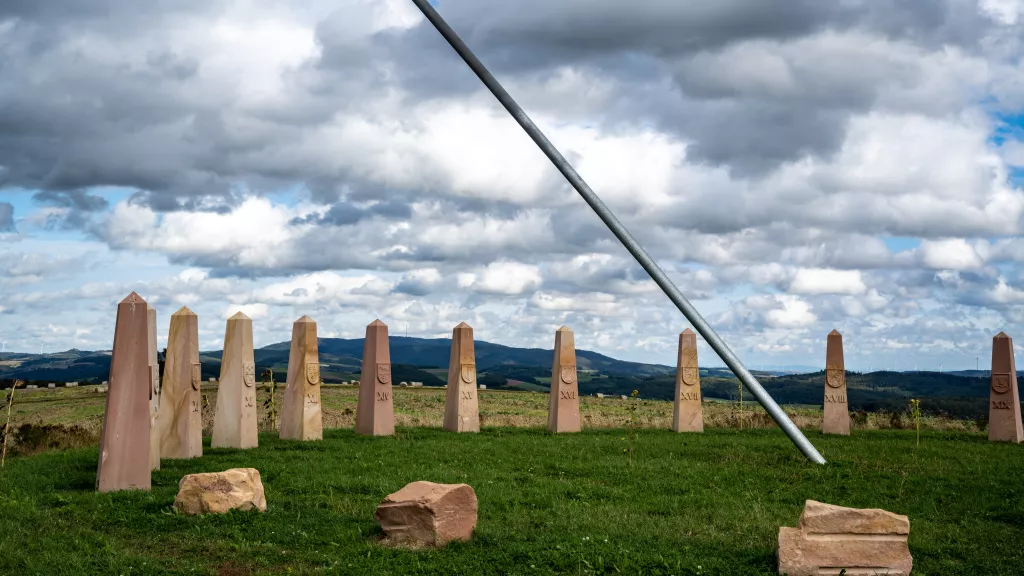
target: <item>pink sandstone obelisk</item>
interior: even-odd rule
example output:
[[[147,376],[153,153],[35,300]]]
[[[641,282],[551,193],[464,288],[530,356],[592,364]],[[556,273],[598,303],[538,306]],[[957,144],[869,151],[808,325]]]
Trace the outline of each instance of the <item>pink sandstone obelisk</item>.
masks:
[[[837,330],[833,330],[827,337],[826,370],[822,432],[828,434],[850,435],[850,422],[847,397],[847,389],[843,351],[842,336]]]
[[[445,413],[443,426],[445,430],[457,432],[480,432],[476,368],[472,327],[463,322],[453,329],[446,395]]]
[[[549,398],[548,430],[555,433],[568,432],[577,432],[581,430],[577,375],[576,358],[573,333],[568,327],[564,326],[556,331],[553,365]]]
[[[137,293],[133,292],[118,304],[108,389],[101,439],[101,448],[97,471],[97,491],[104,492],[128,489],[151,490],[150,444],[150,420],[148,386],[150,375],[148,355],[148,305]]]
[[[244,449],[258,447],[254,351],[253,346],[252,320],[241,311],[228,319],[225,334],[211,447],[223,447]]]
[[[163,380],[160,395],[160,403],[158,415],[158,425],[161,432],[160,455],[162,459],[180,459],[202,457],[201,372],[198,350],[198,316],[185,306],[171,316]]]
[[[703,432],[701,396],[696,334],[691,329],[687,328],[679,336],[677,368],[673,418],[673,430],[677,432]]]
[[[394,434],[394,419],[391,368],[387,326],[378,319],[367,326],[365,336],[355,429],[356,433],[365,435],[386,436]]]
[[[321,380],[316,322],[307,316],[303,316],[293,324],[293,328],[280,431],[280,438],[300,440],[322,440],[323,434],[320,386]]]
[[[1023,430],[1012,340],[1006,333],[1001,332],[993,338],[991,374],[990,407],[988,429],[988,440],[993,441],[1006,441],[1017,443],[1024,441],[1024,432]]]
[[[150,444],[150,455],[152,470],[160,470],[160,437],[158,425],[159,395],[159,366],[157,352],[157,317],[156,310],[148,305],[148,331],[148,354],[150,374],[149,387],[151,421]]]

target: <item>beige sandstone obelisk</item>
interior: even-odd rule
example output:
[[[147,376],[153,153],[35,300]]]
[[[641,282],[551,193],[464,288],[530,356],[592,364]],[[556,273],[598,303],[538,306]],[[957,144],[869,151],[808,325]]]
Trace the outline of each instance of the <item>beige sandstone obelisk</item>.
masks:
[[[556,331],[553,365],[549,398],[548,430],[555,433],[568,432],[579,432],[581,428],[574,335],[568,327],[564,326]]]
[[[850,422],[848,406],[846,378],[843,351],[842,336],[837,330],[833,330],[827,337],[826,364],[826,370],[822,432],[828,434],[850,435]]]
[[[252,320],[241,311],[228,319],[225,334],[211,447],[222,447],[246,449],[258,446],[254,352],[253,343]]]
[[[697,353],[697,340],[696,335],[691,329],[687,328],[679,336],[678,354],[673,419],[673,430],[677,432],[703,432],[702,411],[702,401]]]
[[[463,322],[453,329],[446,395],[445,413],[443,426],[445,430],[460,432],[480,432],[476,368],[472,327]]]
[[[198,316],[185,306],[171,316],[166,356],[160,396],[160,404],[158,414],[158,426],[161,432],[160,455],[162,459],[180,459],[202,457],[201,372],[198,350]]]
[[[304,315],[293,324],[293,328],[280,431],[280,438],[300,440],[322,440],[323,433],[320,386],[321,382],[316,321]]]
[[[150,374],[149,386],[151,422],[150,443],[150,458],[152,470],[160,470],[160,437],[158,425],[159,395],[159,366],[157,352],[157,317],[156,310],[148,305],[148,331],[148,354]]]
[[[388,338],[388,327],[378,319],[367,326],[364,345],[355,429],[356,433],[366,435],[385,436],[394,434],[394,420],[391,367]]]
[[[1024,441],[1024,430],[1023,430],[1012,340],[1007,334],[1001,332],[993,338],[991,374],[990,407],[988,429],[988,440],[993,441],[1006,441],[1017,443]]]
[[[151,421],[147,389],[150,376],[148,353],[148,305],[135,291],[118,304],[108,389],[101,439],[101,448],[97,471],[96,489],[101,492],[129,489],[151,490],[150,446],[150,429]]]

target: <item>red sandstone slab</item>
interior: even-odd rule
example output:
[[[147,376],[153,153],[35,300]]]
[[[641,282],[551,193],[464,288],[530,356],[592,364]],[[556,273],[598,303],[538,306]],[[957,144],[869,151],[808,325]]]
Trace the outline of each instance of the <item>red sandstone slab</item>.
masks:
[[[378,319],[367,326],[363,353],[355,430],[358,434],[378,436],[389,436],[394,434],[393,388],[387,326]]]
[[[150,440],[151,416],[149,406],[149,389],[151,373],[149,368],[148,345],[149,316],[147,303],[135,291],[118,304],[109,380],[97,473],[97,491],[104,492],[128,489],[151,490]]]

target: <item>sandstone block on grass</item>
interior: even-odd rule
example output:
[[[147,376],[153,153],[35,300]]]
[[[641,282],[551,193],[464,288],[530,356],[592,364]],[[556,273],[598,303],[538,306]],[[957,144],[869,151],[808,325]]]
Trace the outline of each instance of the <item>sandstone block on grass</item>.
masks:
[[[374,516],[380,524],[388,542],[413,546],[442,546],[453,540],[469,540],[476,525],[478,502],[473,488],[466,484],[441,484],[425,481],[417,481],[386,497],[377,509]]]
[[[259,471],[253,468],[237,468],[217,473],[199,473],[184,476],[179,483],[179,492],[174,502],[174,508],[185,514],[225,513],[231,509],[246,510],[257,509],[262,512],[267,510],[265,495]]]
[[[908,517],[877,509],[858,509],[836,506],[807,500],[797,528],[780,527],[778,543],[778,573],[790,576],[816,576],[820,574],[838,574],[845,569],[847,575],[886,574],[892,576],[905,576],[911,573],[912,561],[907,542],[909,531]]]

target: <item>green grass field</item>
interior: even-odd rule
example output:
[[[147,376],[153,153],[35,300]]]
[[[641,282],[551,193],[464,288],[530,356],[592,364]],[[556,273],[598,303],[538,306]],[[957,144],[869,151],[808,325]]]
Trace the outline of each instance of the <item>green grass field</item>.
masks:
[[[712,429],[703,434],[678,435],[666,430],[638,430],[632,466],[628,463],[624,430],[594,429],[572,435],[552,435],[533,428],[488,428],[479,434],[452,434],[434,428],[400,428],[392,438],[362,438],[345,429],[327,430],[323,442],[281,442],[272,432],[261,435],[261,447],[247,451],[207,448],[203,459],[165,462],[153,476],[153,492],[95,493],[97,449],[83,448],[9,459],[0,476],[0,574],[552,574],[772,574],[778,526],[796,524],[806,498],[853,507],[878,507],[910,516],[914,574],[1020,575],[1024,561],[1024,446],[991,444],[979,433],[928,431],[916,449],[913,431],[860,431],[848,438],[809,435],[830,463],[822,467],[807,463],[780,431]],[[436,550],[408,551],[380,546],[373,512],[384,496],[415,480],[472,484],[479,498],[479,521],[473,541]],[[269,511],[198,517],[176,515],[171,508],[179,479],[186,473],[223,470],[234,467],[254,467],[262,471]]]

